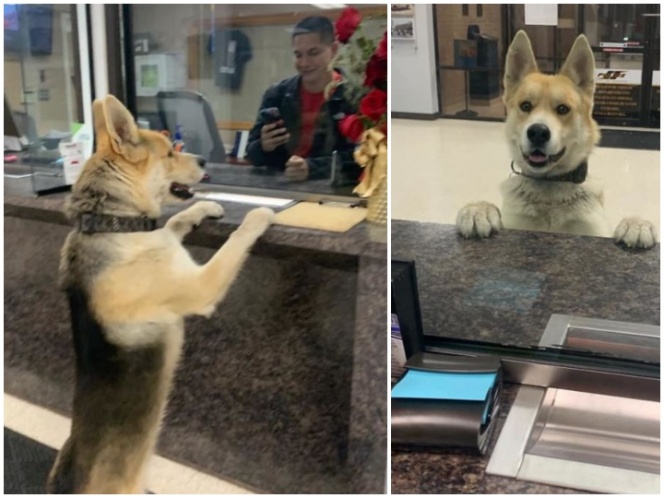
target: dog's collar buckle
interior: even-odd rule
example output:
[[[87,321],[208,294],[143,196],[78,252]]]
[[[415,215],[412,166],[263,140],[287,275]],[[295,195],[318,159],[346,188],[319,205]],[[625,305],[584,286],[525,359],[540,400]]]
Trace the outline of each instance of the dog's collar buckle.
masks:
[[[583,183],[586,179],[588,171],[588,165],[587,161],[584,161],[573,170],[562,175],[549,177],[536,177],[525,174],[523,171],[517,171],[514,166],[514,161],[512,161],[510,166],[513,173],[535,180],[542,181],[569,182],[577,184]]]
[[[136,217],[122,217],[110,215],[91,213],[83,213],[78,218],[77,228],[80,232],[85,234],[100,233],[114,233],[145,232],[154,231],[157,227],[157,220],[146,216]]]

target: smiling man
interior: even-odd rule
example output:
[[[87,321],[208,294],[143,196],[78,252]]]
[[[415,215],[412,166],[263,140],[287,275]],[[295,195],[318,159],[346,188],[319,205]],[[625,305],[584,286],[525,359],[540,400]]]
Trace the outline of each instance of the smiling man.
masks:
[[[298,23],[293,30],[292,41],[295,66],[298,75],[284,80],[270,87],[263,96],[257,119],[250,133],[246,156],[254,166],[263,166],[283,172],[290,181],[300,181],[331,178],[333,152],[337,152],[340,163],[340,181],[347,183],[356,182],[361,170],[351,157],[355,146],[339,132],[339,121],[356,110],[347,97],[358,89],[350,88],[347,82],[336,87],[327,100],[324,89],[333,81],[343,79],[341,70],[329,68],[338,50],[338,44],[335,40],[334,28],[330,20],[324,17],[307,17]]]

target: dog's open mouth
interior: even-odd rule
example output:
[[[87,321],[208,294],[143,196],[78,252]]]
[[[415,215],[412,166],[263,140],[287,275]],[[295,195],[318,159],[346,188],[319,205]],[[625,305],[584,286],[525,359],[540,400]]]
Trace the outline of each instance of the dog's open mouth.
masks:
[[[524,159],[529,163],[532,167],[539,168],[543,167],[551,163],[556,163],[564,154],[567,148],[563,148],[558,154],[548,156],[538,149],[532,151],[528,154],[523,154]]]
[[[194,191],[192,187],[181,183],[176,182],[172,182],[170,186],[170,193],[176,197],[185,200],[191,199],[194,195]]]

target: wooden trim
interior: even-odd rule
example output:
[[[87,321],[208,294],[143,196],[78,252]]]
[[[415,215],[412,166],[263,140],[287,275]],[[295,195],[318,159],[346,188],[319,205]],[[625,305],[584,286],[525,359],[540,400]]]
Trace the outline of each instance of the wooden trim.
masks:
[[[217,124],[217,129],[222,130],[249,130],[253,127],[254,123],[253,121],[246,121],[224,120],[219,120],[215,123]]]
[[[216,27],[244,27],[270,25],[292,25],[313,14],[313,12],[300,12],[298,13],[276,14],[228,18],[230,17],[219,17],[214,20]],[[384,16],[387,21],[387,5],[377,5],[368,7],[361,7],[357,9],[363,16]],[[210,23],[210,19],[200,19],[192,21],[193,27],[196,31],[209,29]],[[329,10],[319,10],[320,15],[335,19],[340,16],[342,9],[331,9]]]
[[[419,113],[401,112],[391,111],[391,119],[402,119],[423,120],[427,120],[429,121],[438,119],[440,117],[439,113]]]

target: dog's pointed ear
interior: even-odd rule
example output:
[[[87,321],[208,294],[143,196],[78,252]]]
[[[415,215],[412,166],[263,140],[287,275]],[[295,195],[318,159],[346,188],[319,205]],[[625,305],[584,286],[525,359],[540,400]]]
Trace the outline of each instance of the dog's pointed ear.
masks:
[[[595,65],[593,53],[587,38],[583,35],[579,35],[576,39],[568,56],[560,72],[560,74],[569,78],[585,94],[592,97],[595,87]]]
[[[504,79],[505,97],[507,98],[524,77],[533,72],[538,72],[538,66],[533,51],[531,43],[525,31],[519,30],[515,36],[507,52]]]
[[[132,115],[118,99],[111,95],[107,95],[103,102],[104,114],[106,130],[109,138],[110,145],[116,153],[121,154],[125,152],[127,145],[138,143],[139,139],[137,126]]]
[[[108,129],[107,131],[105,112],[103,102],[100,98],[93,101],[93,115],[94,127],[96,138],[97,148],[108,143]]]

